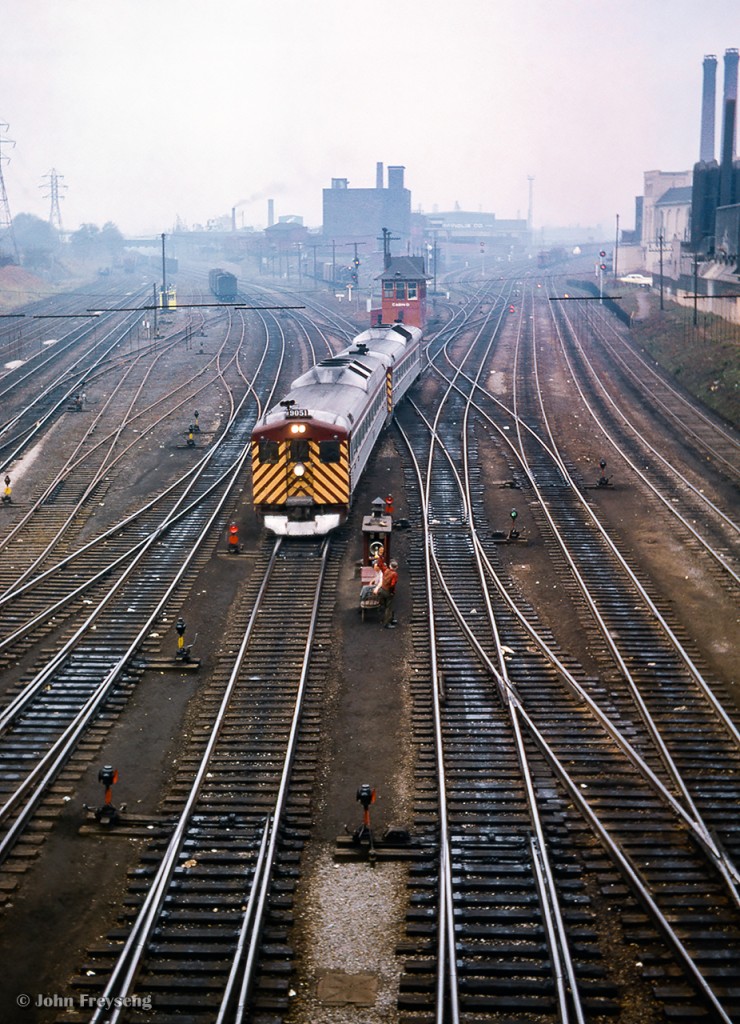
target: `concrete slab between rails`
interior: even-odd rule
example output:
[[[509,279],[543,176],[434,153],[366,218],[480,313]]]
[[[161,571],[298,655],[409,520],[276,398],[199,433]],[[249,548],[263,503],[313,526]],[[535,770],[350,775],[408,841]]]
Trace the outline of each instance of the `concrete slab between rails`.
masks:
[[[375,839],[371,848],[369,841],[359,841],[351,835],[341,835],[336,838],[335,860],[363,860],[372,859],[376,861],[419,860],[429,856],[429,849],[414,846],[413,842],[406,844],[396,844],[385,842],[381,839]]]
[[[201,662],[199,659],[192,659],[188,660],[172,658],[170,659],[146,659],[144,667],[146,671],[163,671],[194,672],[200,670]]]
[[[154,834],[172,831],[174,824],[172,820],[154,816],[127,814],[124,809],[119,809],[115,820],[108,822],[104,821],[100,822],[95,818],[95,809],[87,807],[85,820],[78,830],[80,836],[113,837],[129,840],[133,838],[151,839]]]
[[[319,977],[316,988],[316,993],[318,1000],[327,1005],[338,1006],[344,1005],[371,1006],[375,1005],[377,999],[379,984],[378,976],[365,971],[352,974],[343,971],[333,970],[325,972]]]

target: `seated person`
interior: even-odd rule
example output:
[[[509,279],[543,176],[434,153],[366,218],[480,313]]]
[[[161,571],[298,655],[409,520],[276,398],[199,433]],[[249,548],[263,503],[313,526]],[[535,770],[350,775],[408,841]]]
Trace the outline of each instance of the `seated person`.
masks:
[[[383,571],[378,558],[373,563],[374,575],[372,579],[369,583],[362,586],[360,593],[360,602],[369,599],[377,595],[377,591],[382,583],[383,575]]]

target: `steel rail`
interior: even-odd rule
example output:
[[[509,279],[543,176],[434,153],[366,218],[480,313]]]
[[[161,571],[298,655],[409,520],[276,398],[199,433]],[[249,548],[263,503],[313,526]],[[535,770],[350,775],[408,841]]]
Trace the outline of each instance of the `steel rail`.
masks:
[[[18,585],[23,583],[42,562],[60,539],[93,493],[103,476],[111,470],[143,437],[213,382],[209,381],[199,389],[154,421],[111,460],[105,458],[85,484],[83,493],[68,512],[66,518],[45,547],[16,579],[10,589],[0,596],[0,602],[18,591]],[[51,482],[0,543],[0,551],[25,527],[39,507],[44,504],[57,487],[69,478],[74,470],[79,468],[100,447],[112,438],[108,455],[110,456],[122,431],[142,415],[157,407],[157,402],[132,417],[124,414],[116,430],[103,439],[82,458],[74,462],[74,457],[81,449],[85,441],[95,430],[104,416],[105,406],[98,414],[72,455]],[[154,367],[153,362],[147,369],[146,374],[130,404],[129,413]],[[106,406],[111,402],[118,389],[126,380],[125,374],[108,398]],[[157,355],[155,362],[178,344],[179,338]],[[192,382],[204,369],[177,390]],[[240,344],[244,344],[243,330]]]
[[[597,516],[569,475],[567,480],[583,510],[598,530],[605,544],[609,547],[643,600],[656,619],[667,638],[732,738],[734,743],[740,747],[740,732],[726,712],[686,650],[644,588],[638,578],[599,521]],[[605,641],[613,652],[620,669],[629,673],[609,631],[600,614],[558,530],[545,501],[530,470],[522,461],[520,453],[508,435],[485,411],[480,405],[473,403],[476,409],[498,433],[503,442],[508,446],[514,457],[520,464],[540,503],[540,507],[555,535],[577,583],[594,613]],[[561,467],[563,462],[537,435],[526,422],[518,419],[524,428]],[[512,417],[513,413],[501,401],[478,384],[474,385],[488,400]],[[473,385],[473,379],[462,373],[463,378]],[[458,388],[461,395],[465,396],[465,392]],[[434,368],[444,377],[441,370]]]
[[[37,419],[34,426],[27,432],[23,441],[13,450],[0,458],[0,471],[7,469],[14,460],[18,458],[27,447],[30,440],[41,432],[42,428],[57,414],[59,410],[91,375],[108,357],[121,342],[121,336],[117,338],[97,357],[87,369],[83,370],[72,386],[66,387],[64,383],[64,379],[70,371],[66,371],[59,379],[44,389],[41,396],[37,396],[33,404],[37,404],[40,399],[59,387],[64,387],[61,397],[52,403],[50,409]],[[13,426],[29,410],[25,409],[7,423],[0,432],[0,436]],[[124,333],[130,329],[127,317],[123,324],[117,325],[117,329],[124,328]],[[6,445],[0,445],[0,453],[14,442],[12,438]],[[93,347],[97,348],[103,342],[97,341]]]
[[[657,498],[720,565],[736,583],[740,583],[740,573],[735,571],[722,554],[709,544],[698,531],[649,480],[644,472],[623,452],[618,443],[601,422],[582,389],[577,373],[569,354],[557,318],[550,310],[564,357],[572,374],[572,378],[586,408],[609,442]],[[648,442],[620,409],[609,392],[602,383],[576,335],[574,328],[567,314],[563,314],[576,346],[592,378],[606,401],[630,431],[637,442],[653,456],[707,508],[715,514],[736,534],[740,534],[740,526],[712,502],[667,459]]]
[[[536,871],[535,876],[552,958],[553,976],[557,994],[561,1021],[567,1022],[574,1018],[579,1024],[584,1024],[583,1011],[554,879],[547,852],[547,845],[517,713],[509,698],[512,685],[509,679],[504,653],[477,545],[473,549],[476,562],[482,597],[487,609],[487,617],[492,633],[499,669],[495,676],[503,703],[508,713],[526,794],[530,820],[535,833],[542,871]],[[421,416],[429,431],[431,441],[424,510],[427,516],[431,481],[431,454],[436,443],[448,462],[466,512],[463,519],[473,540],[477,539],[473,520],[467,451],[464,452],[465,482],[461,480],[454,460],[441,437],[438,428],[444,405],[444,398],[439,404],[435,422],[430,424]],[[459,621],[461,614],[446,580],[431,538],[429,551],[438,581],[455,616]],[[464,448],[467,430],[464,425],[462,432]],[[410,441],[403,435],[410,453],[411,449]],[[428,602],[432,608],[431,595]]]
[[[609,340],[607,333],[621,344],[622,349],[628,351],[631,357],[636,360],[653,379],[695,417],[724,439],[734,451],[740,452],[740,441],[734,436],[719,422],[710,418],[704,411],[695,404],[688,401],[685,395],[671,384],[670,380],[657,372],[632,344],[620,335],[613,320],[603,308],[595,310],[604,333],[599,334],[600,342],[606,346],[617,363],[621,365],[624,371],[643,390],[644,382],[629,364],[627,360],[614,342]],[[650,396],[652,401],[657,402],[669,418],[673,420],[703,448],[726,467],[737,477],[739,468],[714,448],[673,411],[673,410],[651,390]]]
[[[697,821],[669,790],[614,721],[605,713],[522,612],[510,592],[493,567],[480,539],[479,531],[473,530],[471,537],[486,574],[495,586],[498,595],[559,675],[569,689],[600,723],[607,733],[655,792],[694,835],[697,841],[714,862],[718,870],[726,870],[735,882],[740,883],[740,875],[737,868],[727,859],[717,845],[711,833],[701,819]],[[432,428],[419,408],[412,402],[415,412],[425,423],[431,435]],[[454,461],[450,460],[450,464],[462,492],[464,485],[457,472]]]
[[[107,980],[102,1000],[90,1020],[90,1024],[98,1024],[118,996],[129,994],[145,950],[146,944],[162,907],[174,871],[189,822],[197,803],[238,679],[238,671],[246,653],[282,542],[282,537],[275,541],[267,570],[263,579],[235,661],[235,667],[230,676],[196,773],[166,849],[127,938],[120,951],[116,964]],[[113,1012],[105,1024],[114,1024],[120,1015],[120,1007],[113,1006]]]
[[[515,706],[532,737],[551,765],[557,777],[567,788],[570,795],[629,880],[634,891],[698,984],[706,999],[719,1014],[721,1020],[727,1024],[732,1022],[696,965],[692,956],[650,894],[649,888],[641,877],[639,871],[595,813],[584,797],[577,782],[572,778],[525,709],[515,688],[498,670],[469,626],[464,612],[456,603],[452,594],[447,590],[447,600],[460,626],[466,634],[471,645],[477,652],[483,663],[502,688],[507,690],[508,700]]]
[[[228,433],[234,421],[236,412],[232,401],[231,414],[221,437],[196,465],[141,509],[116,524],[24,585],[0,596],[0,607],[12,599],[25,593],[35,586],[49,579],[56,573],[68,568],[75,559],[124,530],[189,481],[198,477],[211,459],[216,455],[222,443],[228,442]],[[148,541],[150,530],[143,538],[73,591],[17,631],[13,635],[0,642],[0,651],[27,633],[30,628],[39,624],[74,598],[80,596],[105,575],[137,552]],[[251,393],[254,397],[259,415],[262,403],[250,379],[244,399]],[[266,344],[255,372],[255,379],[261,370],[268,353]],[[278,374],[285,355],[284,337],[281,332],[282,341],[279,361]],[[228,466],[223,475],[230,471]],[[177,522],[181,515],[172,520]]]
[[[740,903],[740,871],[718,846],[712,834],[695,805],[690,793],[646,705],[639,688],[625,662],[618,647],[566,545],[529,468],[507,434],[471,398],[471,404],[498,432],[522,466],[540,503],[541,508],[563,553],[600,630],[630,688],[639,711],[669,773],[686,803],[689,812],[682,816],[690,825],[699,842],[713,861],[735,903]],[[720,720],[736,743],[740,743],[740,733],[678,640],[671,629],[667,638],[674,637],[674,647]],[[631,571],[572,480],[568,477],[573,493],[599,530],[640,591],[645,590]],[[498,399],[486,392],[482,386],[464,374],[464,378],[496,404],[501,405]],[[645,600],[661,624],[665,621],[646,593]],[[516,420],[521,423],[538,442],[538,437],[524,421]],[[547,445],[540,441],[544,449],[549,452]],[[566,470],[560,459],[557,464]]]
[[[179,568],[155,607],[126,649],[74,718],[0,809],[0,824],[9,818],[25,798],[25,802],[0,843],[0,863],[5,859],[43,797],[47,788],[63,768],[77,742],[102,704],[114,684],[149,632],[174,592],[202,543],[218,517],[230,491],[227,487],[190,550],[183,557]],[[245,451],[233,474],[236,481],[249,452]],[[151,543],[158,539],[158,535],[152,538]],[[91,625],[92,615],[86,624]],[[43,678],[49,678],[44,671]]]

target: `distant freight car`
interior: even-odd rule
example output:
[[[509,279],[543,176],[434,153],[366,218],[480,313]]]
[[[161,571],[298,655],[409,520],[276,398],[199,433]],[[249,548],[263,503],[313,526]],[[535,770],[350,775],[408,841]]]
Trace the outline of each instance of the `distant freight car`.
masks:
[[[235,275],[219,268],[213,269],[209,272],[209,285],[211,290],[215,297],[222,301],[235,301],[237,297],[237,279]]]

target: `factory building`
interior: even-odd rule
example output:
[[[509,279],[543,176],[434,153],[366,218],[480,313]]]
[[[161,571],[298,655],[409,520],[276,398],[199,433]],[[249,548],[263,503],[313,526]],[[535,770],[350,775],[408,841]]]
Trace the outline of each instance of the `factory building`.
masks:
[[[323,189],[323,236],[338,242],[362,243],[373,249],[379,248],[378,241],[382,236],[382,229],[387,228],[398,241],[404,250],[411,239],[411,191],[404,186],[404,166],[388,166],[388,184],[384,186],[384,167],[380,162],[376,166],[376,183],[374,188],[350,188],[348,178],[332,178],[331,188]]]
[[[717,58],[712,54],[704,58],[703,71],[702,118],[700,144],[700,158],[693,170],[693,201],[691,231],[691,250],[697,254],[714,255],[717,249],[723,258],[738,254],[738,239],[733,237],[732,225],[737,219],[728,209],[740,203],[740,166],[736,159],[738,65],[740,57],[737,49],[727,49],[724,58],[724,85],[722,101],[722,126],[720,144],[720,161],[716,160],[715,143],[716,71]]]
[[[620,265],[622,272],[642,268],[652,274],[654,283],[678,302],[740,322],[740,303],[737,298],[740,269],[740,162],[736,159],[738,64],[738,49],[726,49],[724,60],[724,88],[721,102],[722,122],[718,161],[715,134],[717,95],[717,56],[709,55],[704,57],[699,152],[699,159],[691,171],[667,172],[655,170],[644,172],[644,196],[636,197],[635,246],[622,246]]]

